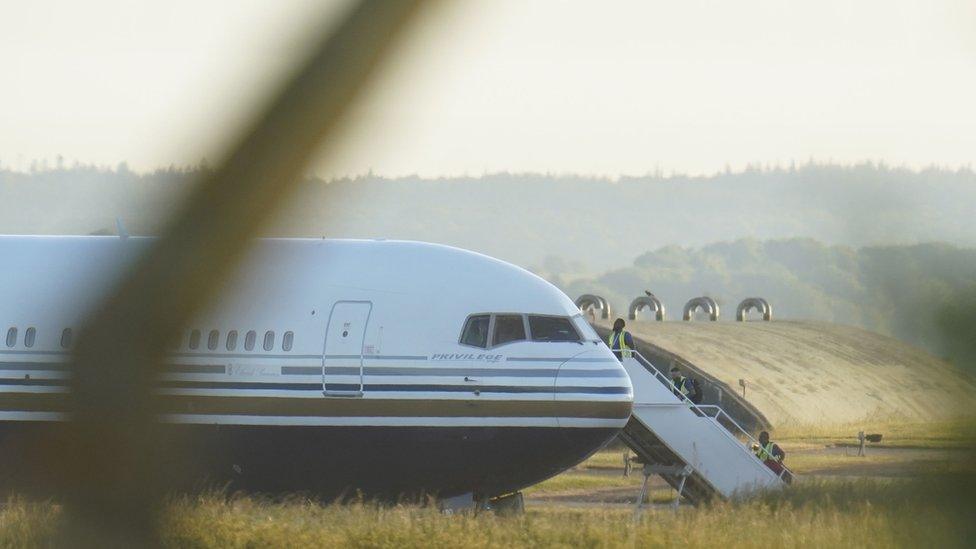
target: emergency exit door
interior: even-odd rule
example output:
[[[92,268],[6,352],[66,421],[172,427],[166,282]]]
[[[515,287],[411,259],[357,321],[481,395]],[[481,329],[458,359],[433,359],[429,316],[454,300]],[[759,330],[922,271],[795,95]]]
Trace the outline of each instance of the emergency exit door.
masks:
[[[326,396],[350,396],[354,397],[363,395],[363,349],[366,331],[372,307],[371,302],[357,301],[340,301],[333,306],[328,323],[323,355],[323,391]]]

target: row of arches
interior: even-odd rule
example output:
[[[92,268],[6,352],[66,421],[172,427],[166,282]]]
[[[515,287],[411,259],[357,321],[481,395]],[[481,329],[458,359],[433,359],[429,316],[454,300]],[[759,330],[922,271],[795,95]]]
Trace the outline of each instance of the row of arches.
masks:
[[[686,303],[684,307],[682,320],[687,321],[691,321],[694,317],[695,312],[700,310],[707,314],[710,321],[717,321],[720,314],[720,309],[718,304],[713,298],[706,296],[694,297]]]
[[[582,294],[575,302],[576,306],[582,311],[593,310],[595,315],[598,310],[602,319],[609,319],[610,315],[610,308],[608,302],[600,296],[589,294]]]
[[[754,309],[762,315],[762,320],[766,321],[770,321],[772,317],[772,310],[767,300],[760,297],[751,297],[743,300],[737,308],[736,315],[736,321],[744,321],[748,312]]]
[[[653,312],[657,321],[664,321],[666,314],[665,307],[657,297],[652,295],[645,295],[637,298],[632,301],[629,307],[628,318],[632,320],[636,319],[637,313],[646,308]]]
[[[705,313],[710,321],[717,321],[720,315],[720,306],[713,298],[706,296],[694,297],[686,303],[683,309],[682,320],[687,321],[693,320],[695,313],[699,311]],[[637,318],[637,314],[646,308],[653,313],[656,321],[663,321],[666,317],[665,307],[661,301],[648,291],[647,295],[638,297],[631,302],[628,311],[628,319],[633,320]],[[772,317],[772,309],[767,300],[761,297],[749,297],[740,302],[736,310],[736,321],[745,321],[748,313],[754,310],[761,315],[762,321],[770,321]],[[593,294],[582,294],[575,302],[576,306],[582,311],[592,310],[594,315],[599,314],[600,319],[611,319],[611,313],[609,303],[603,297]]]

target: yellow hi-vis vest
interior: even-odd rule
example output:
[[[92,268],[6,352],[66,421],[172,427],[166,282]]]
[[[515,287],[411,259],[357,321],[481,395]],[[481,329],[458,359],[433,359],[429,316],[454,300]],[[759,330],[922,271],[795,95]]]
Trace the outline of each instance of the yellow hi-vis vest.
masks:
[[[769,442],[764,446],[760,445],[756,450],[756,455],[760,460],[767,461],[765,460],[779,461],[779,458],[773,454],[773,443]]]
[[[675,387],[681,394],[687,397],[691,392],[688,388],[689,383],[689,379],[687,377],[681,376],[678,381],[674,382]]]
[[[617,332],[611,331],[608,337],[608,346],[613,351],[620,350],[622,358],[628,358],[632,357],[632,350],[626,343],[626,335],[629,334],[627,331],[623,330],[618,334]],[[618,344],[618,349],[613,348],[615,344]]]

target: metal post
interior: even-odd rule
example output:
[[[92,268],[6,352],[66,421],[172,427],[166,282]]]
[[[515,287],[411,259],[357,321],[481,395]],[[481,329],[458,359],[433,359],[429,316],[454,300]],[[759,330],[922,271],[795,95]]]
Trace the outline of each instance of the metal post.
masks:
[[[680,480],[676,490],[676,496],[672,506],[675,511],[677,510],[682,496],[684,487],[688,476],[692,474],[693,468],[689,465],[667,465],[645,464],[642,471],[644,478],[640,494],[635,510],[635,520],[638,518],[648,494],[649,477],[653,474],[663,475],[672,477],[676,477]]]
[[[378,72],[381,61],[399,49],[396,40],[419,11],[420,0],[394,2],[358,2],[297,70],[262,112],[246,125],[247,130],[235,139],[216,169],[204,171],[159,237],[135,258],[127,273],[88,314],[83,323],[72,366],[72,388],[68,401],[73,422],[56,430],[42,448],[69,454],[50,475],[58,480],[66,512],[57,544],[76,547],[151,546],[159,545],[157,513],[166,489],[163,464],[185,457],[156,421],[160,411],[154,389],[166,346],[183,325],[205,306],[243,258],[250,241],[301,183],[310,158],[333,152],[353,101]],[[34,459],[37,464],[56,462]]]
[[[635,510],[634,520],[638,519],[643,508],[646,497],[647,497],[649,480],[651,474],[649,470],[645,467],[643,471],[643,475],[644,477],[640,493]]]
[[[679,485],[677,489],[675,498],[673,504],[673,509],[676,513],[680,503],[680,499],[682,496],[684,486],[687,478],[687,474],[680,475]]]

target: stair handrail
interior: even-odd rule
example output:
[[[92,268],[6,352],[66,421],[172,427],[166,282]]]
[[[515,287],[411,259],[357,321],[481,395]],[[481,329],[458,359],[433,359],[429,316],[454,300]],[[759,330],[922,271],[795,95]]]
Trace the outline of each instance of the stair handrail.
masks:
[[[741,433],[750,440],[752,444],[761,444],[753,437],[733,418],[719,406],[715,405],[696,405],[699,409],[712,408],[718,410],[714,418],[720,424],[719,418],[723,416],[730,423]],[[795,475],[784,463],[780,462],[781,470],[778,477],[782,478],[788,471],[795,479]]]
[[[676,387],[670,377],[665,375],[649,360],[638,351],[633,350],[629,351],[641,364],[658,379],[668,387],[683,403],[687,403],[695,414],[712,419],[712,423],[716,425],[721,431],[741,445],[744,450],[753,457],[758,458],[751,449],[752,445],[759,445],[759,441],[756,439],[726,412],[720,407],[716,405],[700,405],[696,404],[680,391]],[[745,445],[727,428],[719,422],[719,416],[723,416],[749,441]],[[778,475],[767,467],[770,472],[782,479],[787,472],[795,479],[796,476],[784,463],[780,462],[782,469]],[[718,411],[714,417],[707,414],[704,409],[714,409]]]

